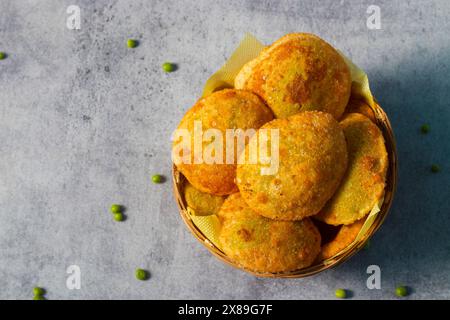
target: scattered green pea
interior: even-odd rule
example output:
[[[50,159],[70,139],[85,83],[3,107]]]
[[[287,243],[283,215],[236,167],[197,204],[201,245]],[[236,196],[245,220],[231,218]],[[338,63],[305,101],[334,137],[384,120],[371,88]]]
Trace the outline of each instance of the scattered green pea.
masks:
[[[431,172],[436,173],[437,173],[441,170],[440,169],[439,165],[435,164],[434,163],[431,167]]]
[[[120,222],[124,220],[124,216],[123,214],[119,212],[120,213],[115,213],[113,214],[114,220]]]
[[[148,271],[141,269],[136,269],[135,274],[136,278],[139,280],[145,281],[146,280],[149,278],[149,275]]]
[[[33,300],[46,300],[44,296],[40,295],[35,295],[33,298]]]
[[[44,289],[40,287],[34,287],[33,290],[33,294],[36,296],[41,296],[45,295],[46,292],[45,289]]]
[[[408,288],[404,286],[398,286],[395,291],[395,294],[399,297],[404,297],[408,295]]]
[[[127,46],[130,48],[134,48],[138,46],[139,44],[139,42],[137,40],[133,39],[128,39],[127,42]]]
[[[423,134],[427,134],[430,130],[430,126],[427,124],[423,124],[421,127],[421,131]]]
[[[6,53],[2,52],[0,52],[0,60],[4,60],[7,56]]]
[[[335,294],[336,298],[343,299],[345,299],[347,296],[347,291],[344,289],[337,289],[335,292]]]
[[[164,177],[162,175],[156,174],[152,176],[152,182],[156,184],[158,184],[164,182]]]
[[[117,213],[122,213],[123,209],[123,206],[122,206],[118,204],[113,204],[110,209],[112,213],[116,214]]]
[[[162,67],[165,72],[168,72],[166,73],[172,72],[176,70],[176,65],[172,63],[168,62],[166,62],[162,64]]]

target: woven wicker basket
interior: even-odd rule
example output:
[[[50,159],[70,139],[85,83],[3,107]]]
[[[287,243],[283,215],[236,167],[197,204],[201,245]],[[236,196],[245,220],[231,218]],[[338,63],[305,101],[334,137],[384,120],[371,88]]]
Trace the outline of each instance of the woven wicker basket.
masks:
[[[187,210],[187,206],[184,197],[184,188],[186,180],[173,164],[173,179],[174,193],[179,209],[180,214],[189,229],[192,233],[211,253],[224,262],[234,267],[245,271],[259,277],[286,278],[299,278],[313,275],[338,265],[344,262],[363,248],[369,239],[380,227],[388,214],[396,188],[397,180],[397,154],[395,141],[391,125],[387,116],[381,107],[376,102],[374,107],[370,108],[372,112],[369,116],[378,126],[382,131],[385,141],[388,154],[389,164],[386,180],[385,194],[383,203],[373,223],[365,235],[337,255],[329,259],[318,262],[307,268],[287,272],[273,273],[262,273],[253,271],[243,267],[236,262],[232,260],[209,240],[193,222]]]

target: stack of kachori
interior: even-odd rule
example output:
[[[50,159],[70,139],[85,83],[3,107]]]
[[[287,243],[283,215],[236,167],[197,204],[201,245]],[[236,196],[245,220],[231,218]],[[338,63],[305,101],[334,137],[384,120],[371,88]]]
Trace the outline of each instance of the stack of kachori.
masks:
[[[181,139],[182,134],[175,135],[172,153],[177,168],[188,181],[184,191],[184,199],[196,215],[217,215],[222,226],[218,237],[221,250],[238,265],[256,272],[276,273],[297,270],[311,266],[316,261],[328,259],[342,252],[356,239],[369,213],[383,198],[388,164],[388,159],[383,134],[374,121],[372,110],[368,105],[350,97],[352,82],[349,68],[341,55],[328,43],[313,34],[297,33],[284,36],[263,50],[258,57],[244,65],[235,80],[235,88],[219,90],[200,100],[185,115],[177,128],[185,130],[187,139]],[[277,157],[277,169],[269,174],[262,174],[265,163],[248,161],[264,133],[271,151],[270,157]],[[224,142],[220,148],[211,148],[210,143],[222,137],[238,139],[229,132],[255,131],[245,137],[243,147],[230,147]],[[203,152],[198,152],[195,147],[199,123],[203,132],[212,132],[200,142]],[[336,230],[331,238],[325,236],[319,224]],[[228,159],[221,162],[200,159],[206,153],[214,159]],[[266,135],[274,131],[278,132],[276,136]],[[259,144],[258,155],[264,153]]]

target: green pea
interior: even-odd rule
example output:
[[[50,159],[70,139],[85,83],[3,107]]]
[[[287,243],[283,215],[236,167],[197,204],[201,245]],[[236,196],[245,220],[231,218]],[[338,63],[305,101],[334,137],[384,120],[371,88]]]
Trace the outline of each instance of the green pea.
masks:
[[[156,174],[152,176],[152,182],[156,184],[158,184],[164,182],[164,177],[162,175]]]
[[[430,126],[427,124],[423,124],[421,127],[421,131],[423,134],[427,134],[430,130]]]
[[[34,287],[33,290],[33,294],[36,296],[42,296],[46,293],[45,289],[44,289],[40,287]]]
[[[127,42],[127,46],[130,48],[134,48],[138,46],[139,44],[139,42],[137,40],[133,39],[128,39]]]
[[[120,213],[115,213],[113,214],[114,220],[120,222],[124,220],[124,216],[123,214],[119,212]]]
[[[166,73],[172,72],[176,70],[176,65],[172,63],[168,62],[166,62],[162,64],[162,67],[165,72],[168,72]]]
[[[368,240],[363,248],[364,250],[368,250],[369,249],[371,244],[370,240]]]
[[[123,206],[118,204],[113,204],[110,209],[112,213],[122,213],[123,209]]]
[[[399,297],[404,297],[408,295],[408,288],[404,286],[398,286],[395,291],[395,294]]]
[[[146,280],[149,278],[149,275],[148,271],[141,269],[136,269],[135,274],[136,278],[139,280],[145,281]]]
[[[2,60],[6,58],[7,57],[6,53],[2,52],[0,52],[0,60]]]
[[[347,291],[344,289],[340,289],[342,288],[335,290],[335,294],[336,298],[345,299],[347,296]]]
[[[33,300],[46,300],[44,296],[40,295],[35,295],[33,298]]]
[[[434,163],[431,167],[431,172],[436,173],[437,173],[441,170],[440,169],[439,165],[435,164]]]

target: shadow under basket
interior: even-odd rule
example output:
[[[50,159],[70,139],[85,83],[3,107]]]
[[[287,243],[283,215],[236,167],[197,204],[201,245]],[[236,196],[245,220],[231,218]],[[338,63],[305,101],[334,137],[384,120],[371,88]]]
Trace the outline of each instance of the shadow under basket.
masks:
[[[238,269],[242,270],[259,277],[280,278],[300,278],[313,275],[338,265],[346,261],[364,247],[370,238],[380,227],[384,221],[388,213],[391,206],[396,188],[397,180],[397,155],[395,139],[391,125],[387,116],[381,107],[376,102],[373,108],[368,106],[366,110],[348,110],[351,112],[359,112],[369,117],[373,122],[377,124],[383,134],[388,155],[389,167],[387,172],[384,199],[379,212],[376,217],[374,222],[363,236],[334,257],[322,261],[318,261],[306,268],[291,271],[274,273],[264,272],[256,272],[241,266],[238,262],[232,260],[220,249],[211,242],[193,222],[187,210],[187,206],[184,197],[184,188],[186,180],[184,176],[178,170],[174,164],[172,174],[174,191],[174,195],[178,205],[180,214],[192,234],[215,256],[222,261]]]

